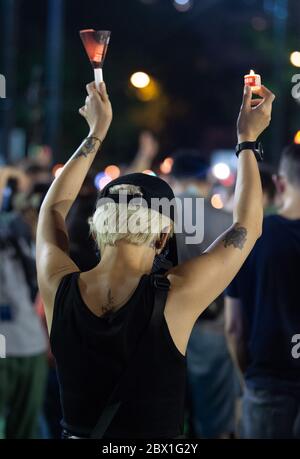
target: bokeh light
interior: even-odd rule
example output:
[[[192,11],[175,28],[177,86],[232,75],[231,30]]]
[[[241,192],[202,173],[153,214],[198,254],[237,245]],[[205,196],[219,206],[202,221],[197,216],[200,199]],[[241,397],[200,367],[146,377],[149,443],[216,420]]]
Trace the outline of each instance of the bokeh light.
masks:
[[[224,206],[224,204],[222,200],[221,195],[217,193],[218,194],[214,194],[211,198],[211,204],[214,208],[218,209],[222,209]]]
[[[111,177],[110,177],[106,175],[103,176],[105,177],[100,178],[99,183],[99,189],[102,190],[106,185],[112,181]]]
[[[290,58],[290,62],[296,67],[300,67],[300,53],[299,51],[295,51],[291,53]]]
[[[56,179],[59,176],[64,166],[65,165],[61,163],[57,163],[59,164],[54,165],[52,169],[52,174]]]
[[[171,157],[166,157],[162,163],[161,162],[160,169],[161,173],[165,174],[169,174],[171,172],[174,161]]]
[[[160,89],[158,83],[152,78],[151,77],[150,83],[145,87],[136,89],[136,95],[141,101],[146,102],[147,102],[154,99],[158,97],[160,93]]]
[[[100,180],[106,176],[107,175],[103,172],[101,172],[97,174],[94,179],[94,184],[95,186],[99,191],[100,187]]]
[[[230,175],[230,170],[229,166],[225,163],[217,163],[213,168],[212,170],[213,174],[217,179],[222,180],[226,180]]]
[[[148,86],[150,82],[150,77],[147,73],[139,71],[140,72],[135,72],[135,73],[131,75],[130,80],[131,83],[134,87],[139,88],[144,88]]]
[[[221,180],[220,181],[221,184],[226,187],[229,187],[233,185],[235,181],[235,175],[234,173],[230,173],[230,176],[229,174],[228,178]]]
[[[296,144],[300,144],[300,130],[298,130],[295,135],[294,138],[294,143]]]
[[[112,180],[118,178],[120,175],[120,168],[118,166],[114,165],[110,165],[106,167],[104,171],[106,175],[110,177]]]
[[[155,172],[149,169],[147,169],[143,171],[143,173],[148,175],[155,176],[156,176]]]
[[[174,0],[173,4],[177,11],[181,12],[185,12],[189,10],[192,6],[192,0]]]

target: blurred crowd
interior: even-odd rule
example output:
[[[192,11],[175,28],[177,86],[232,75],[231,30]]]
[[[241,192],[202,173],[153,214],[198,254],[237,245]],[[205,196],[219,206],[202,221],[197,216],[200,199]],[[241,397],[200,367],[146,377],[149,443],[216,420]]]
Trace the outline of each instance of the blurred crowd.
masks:
[[[40,158],[23,160],[18,164],[1,167],[0,172],[0,251],[1,255],[0,274],[0,334],[5,337],[5,358],[0,358],[0,438],[61,438],[60,421],[62,417],[55,366],[49,345],[42,301],[38,291],[35,267],[35,242],[37,223],[40,206],[54,177],[50,162]],[[187,368],[188,384],[186,402],[185,437],[190,438],[240,438],[240,422],[245,414],[241,407],[241,400],[245,392],[244,374],[236,360],[230,344],[232,325],[231,319],[225,320],[225,293],[212,303],[199,318],[193,330],[189,343],[187,355]],[[156,166],[160,150],[158,140],[149,132],[143,132],[140,137],[138,151],[131,164],[121,167],[121,173],[154,171],[170,184],[179,198],[204,198],[204,239],[200,244],[185,245],[184,235],[178,235],[179,262],[200,254],[225,230],[232,224],[232,201],[234,182],[227,186],[212,175],[209,157],[203,157],[199,151],[181,149],[171,156],[171,168],[164,174]],[[95,185],[95,174],[90,174],[85,181],[80,193],[68,217],[70,255],[83,272],[95,266],[99,258],[93,238],[89,233],[88,218],[93,213],[98,191]],[[261,170],[265,215],[274,215],[281,204],[281,193],[274,180],[275,171],[265,163]],[[212,197],[217,193],[221,198],[221,205],[215,206]],[[228,298],[238,297],[231,288],[227,294]]]

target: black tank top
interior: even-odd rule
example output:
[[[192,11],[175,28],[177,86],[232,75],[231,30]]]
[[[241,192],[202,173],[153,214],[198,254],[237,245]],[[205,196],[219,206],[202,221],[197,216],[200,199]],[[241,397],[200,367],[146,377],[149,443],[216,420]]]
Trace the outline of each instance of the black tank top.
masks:
[[[186,360],[173,343],[163,312],[159,318],[159,325],[154,332],[148,326],[154,305],[153,275],[143,275],[130,300],[118,310],[98,317],[90,311],[82,299],[78,284],[79,273],[73,273],[63,277],[56,294],[50,340],[57,366],[63,414],[62,426],[74,435],[88,436],[96,424],[120,376],[126,367],[133,352],[136,361],[130,376],[131,387],[121,405],[106,433],[104,438],[172,438],[182,434],[183,428]],[[142,337],[142,348],[137,354],[135,350]]]

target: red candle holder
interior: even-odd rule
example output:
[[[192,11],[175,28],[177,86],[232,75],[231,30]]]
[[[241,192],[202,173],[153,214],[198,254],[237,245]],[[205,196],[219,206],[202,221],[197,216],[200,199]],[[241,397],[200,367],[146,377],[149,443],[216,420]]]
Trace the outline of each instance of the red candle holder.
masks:
[[[109,31],[96,31],[93,29],[86,29],[80,31],[80,36],[89,59],[94,71],[97,88],[103,80],[103,74],[102,70],[109,43],[111,32]]]

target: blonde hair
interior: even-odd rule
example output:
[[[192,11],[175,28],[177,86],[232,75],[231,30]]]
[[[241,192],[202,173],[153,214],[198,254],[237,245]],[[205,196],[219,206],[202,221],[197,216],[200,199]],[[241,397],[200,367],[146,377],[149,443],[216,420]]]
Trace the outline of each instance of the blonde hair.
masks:
[[[117,203],[112,201],[104,203],[98,201],[96,209],[93,215],[89,220],[90,230],[94,237],[101,252],[103,252],[106,245],[115,246],[117,242],[122,240],[138,246],[145,245],[149,245],[159,239],[162,232],[167,228],[171,237],[173,234],[173,221],[168,217],[159,213],[158,211],[138,204]],[[128,194],[143,197],[140,187],[132,185],[125,184],[111,187],[109,191],[110,194]]]

